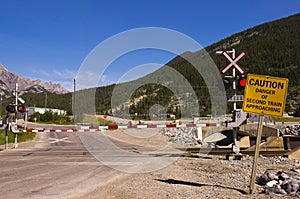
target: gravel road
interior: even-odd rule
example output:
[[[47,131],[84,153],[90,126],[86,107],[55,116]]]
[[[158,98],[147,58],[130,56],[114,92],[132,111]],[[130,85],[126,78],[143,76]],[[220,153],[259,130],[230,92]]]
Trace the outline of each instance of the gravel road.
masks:
[[[270,195],[263,193],[263,188],[257,185],[254,195],[248,195],[250,182],[251,170],[253,161],[252,157],[246,157],[242,160],[225,160],[225,157],[217,156],[202,155],[198,157],[181,157],[169,165],[161,169],[145,173],[125,174],[117,180],[103,186],[97,188],[91,192],[85,194],[78,198],[120,198],[124,199],[141,198],[162,198],[160,199],[175,198],[296,198],[291,196],[277,195],[274,194]],[[132,129],[120,129],[115,131],[107,131],[105,134],[110,137],[116,139],[139,146],[146,146],[151,148],[160,147],[169,141],[159,133],[152,129],[147,130],[145,129],[133,132]],[[281,157],[261,157],[259,158],[257,176],[261,176],[267,169],[290,172],[292,168],[300,168],[299,161],[289,159]],[[154,133],[153,137],[142,138],[136,135],[140,134],[149,134]]]

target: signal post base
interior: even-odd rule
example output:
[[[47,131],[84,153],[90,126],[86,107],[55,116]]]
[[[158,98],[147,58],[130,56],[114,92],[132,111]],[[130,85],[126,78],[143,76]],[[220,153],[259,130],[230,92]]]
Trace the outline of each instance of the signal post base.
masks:
[[[237,154],[233,153],[230,153],[226,155],[226,160],[242,160],[243,159],[243,155],[241,153]]]

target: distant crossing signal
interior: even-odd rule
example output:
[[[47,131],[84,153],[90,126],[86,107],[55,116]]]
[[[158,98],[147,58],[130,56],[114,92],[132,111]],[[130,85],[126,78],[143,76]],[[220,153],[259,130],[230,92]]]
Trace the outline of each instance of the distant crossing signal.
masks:
[[[15,106],[13,105],[7,105],[6,107],[6,111],[10,113],[14,113],[15,111]]]
[[[21,113],[22,113],[26,112],[26,107],[23,105],[18,105],[17,107],[17,111]]]
[[[23,105],[18,105],[17,107],[14,105],[7,105],[6,107],[6,111],[10,113],[15,113],[16,111],[20,113],[22,113],[26,112],[26,107]]]

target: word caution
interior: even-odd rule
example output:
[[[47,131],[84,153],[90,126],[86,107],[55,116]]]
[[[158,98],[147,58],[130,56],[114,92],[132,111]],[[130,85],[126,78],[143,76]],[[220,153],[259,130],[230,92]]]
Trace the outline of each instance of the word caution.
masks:
[[[260,75],[248,74],[247,77],[247,84],[244,96],[243,111],[262,115],[277,116],[281,117],[283,115],[285,104],[287,90],[288,84],[288,79],[275,77],[265,76]]]

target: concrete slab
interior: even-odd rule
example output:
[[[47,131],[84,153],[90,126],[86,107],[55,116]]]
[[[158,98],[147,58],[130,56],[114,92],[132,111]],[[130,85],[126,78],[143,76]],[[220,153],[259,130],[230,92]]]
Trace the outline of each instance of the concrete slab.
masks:
[[[246,135],[251,137],[255,137],[257,136],[258,124],[259,123],[252,123],[250,124],[242,125],[239,129],[239,133],[243,135]],[[265,125],[263,125],[263,128],[262,137],[279,136],[278,129],[273,126]]]
[[[250,137],[249,136],[245,136],[243,137],[239,140],[237,141],[237,145],[241,147],[239,148],[249,148],[250,146]]]
[[[217,132],[218,133],[215,133],[204,138],[204,142],[216,142],[224,139],[227,138],[226,136],[221,133]]]
[[[261,143],[260,147],[260,151],[265,151],[284,150],[284,148],[283,137],[268,137],[265,142]],[[252,146],[247,149],[248,150],[255,150],[255,145]]]
[[[292,151],[287,153],[288,157],[289,158],[297,160],[300,160],[300,147],[298,148],[296,148],[296,149]]]

